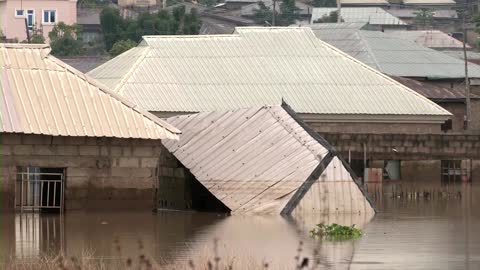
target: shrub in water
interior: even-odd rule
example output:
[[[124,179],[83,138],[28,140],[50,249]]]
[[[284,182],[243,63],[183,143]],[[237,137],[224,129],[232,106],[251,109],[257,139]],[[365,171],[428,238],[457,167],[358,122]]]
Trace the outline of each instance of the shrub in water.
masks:
[[[341,240],[354,239],[358,238],[362,236],[362,231],[356,228],[354,223],[352,226],[345,226],[334,223],[330,225],[322,223],[317,225],[310,232],[312,237],[322,237],[333,240]]]

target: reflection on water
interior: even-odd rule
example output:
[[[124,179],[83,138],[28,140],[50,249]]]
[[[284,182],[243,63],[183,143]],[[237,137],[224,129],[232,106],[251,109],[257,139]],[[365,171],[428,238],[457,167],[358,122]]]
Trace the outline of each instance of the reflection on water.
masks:
[[[229,258],[235,261],[246,261],[269,262],[272,268],[287,268],[293,265],[299,242],[303,242],[302,254],[319,258],[324,269],[480,269],[480,213],[477,209],[480,205],[480,191],[469,184],[448,187],[455,195],[460,192],[461,196],[431,198],[414,196],[400,198],[392,196],[391,185],[373,187],[381,190],[376,197],[381,212],[373,218],[359,215],[309,216],[286,219],[274,216],[225,216],[212,214],[185,212],[70,212],[63,216],[27,214],[21,215],[1,215],[0,226],[2,247],[0,251],[1,261],[11,256],[21,259],[47,254],[63,253],[69,256],[80,256],[84,250],[89,250],[97,257],[107,259],[135,257],[142,251],[164,264],[212,255],[213,239],[219,238],[219,255],[224,259]],[[308,231],[320,222],[355,225],[365,230],[365,234],[360,240],[335,242],[310,239]],[[117,250],[114,243],[118,240],[122,249]],[[403,183],[402,189],[414,190]],[[139,239],[144,250],[139,251]]]

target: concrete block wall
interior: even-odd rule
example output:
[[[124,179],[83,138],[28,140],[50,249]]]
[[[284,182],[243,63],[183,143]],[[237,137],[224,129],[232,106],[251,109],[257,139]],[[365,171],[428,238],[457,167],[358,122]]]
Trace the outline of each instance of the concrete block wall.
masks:
[[[403,160],[435,160],[458,159],[467,159],[480,160],[480,135],[452,135],[446,134],[442,135],[438,134],[422,135],[394,134],[359,134],[337,133],[331,133],[319,132],[329,143],[333,145],[336,149],[343,157],[347,158],[350,150],[351,157],[354,159],[363,159],[364,151],[364,144],[366,145],[367,159],[374,160],[392,159]]]
[[[438,134],[442,132],[440,124],[423,124],[401,123],[393,124],[395,123],[364,123],[360,122],[356,123],[346,122],[319,122],[315,120],[308,120],[308,118],[302,118],[311,128],[320,133],[337,133],[360,134],[431,134]]]
[[[1,166],[2,170],[0,190],[4,195],[2,204],[8,209],[13,209],[13,197],[17,166],[57,167],[66,169],[65,204],[66,209],[105,208],[153,208],[157,179],[165,174],[158,171],[166,172],[165,168],[159,168],[160,161],[164,159],[163,155],[168,153],[159,140],[149,140],[106,138],[45,136],[40,135],[0,134],[0,149],[2,153]],[[164,163],[164,167],[169,165]]]

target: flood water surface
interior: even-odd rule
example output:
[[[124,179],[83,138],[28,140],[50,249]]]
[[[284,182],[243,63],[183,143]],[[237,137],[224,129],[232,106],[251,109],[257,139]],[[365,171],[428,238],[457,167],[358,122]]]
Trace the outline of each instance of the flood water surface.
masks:
[[[246,265],[268,263],[271,269],[292,269],[301,242],[301,256],[313,257],[319,261],[322,269],[480,269],[480,191],[470,185],[458,185],[448,192],[438,193],[437,197],[413,195],[393,195],[390,188],[382,187],[381,195],[376,197],[377,205],[381,211],[373,218],[359,215],[314,216],[286,219],[280,217],[240,216],[226,216],[206,213],[174,212],[70,212],[63,215],[2,214],[0,222],[1,238],[0,258],[3,262],[13,258],[26,260],[47,254],[53,255],[63,253],[69,257],[86,255],[105,260],[116,260],[120,258],[137,258],[141,253],[153,258],[161,264],[172,264],[191,260],[198,261],[211,257],[216,253],[221,259],[230,261],[240,269]],[[321,222],[349,225],[354,224],[364,230],[364,236],[357,240],[335,242],[310,238],[308,232],[315,224]],[[214,245],[214,239],[218,239],[216,251]]]

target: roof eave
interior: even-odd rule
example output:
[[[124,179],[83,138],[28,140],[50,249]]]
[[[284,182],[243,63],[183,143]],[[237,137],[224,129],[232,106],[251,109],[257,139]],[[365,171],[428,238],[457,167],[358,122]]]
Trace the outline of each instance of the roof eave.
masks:
[[[426,115],[392,115],[370,114],[317,114],[299,113],[300,117],[307,123],[331,122],[350,123],[395,123],[410,124],[414,123],[423,124],[441,124],[452,117],[452,114]]]

